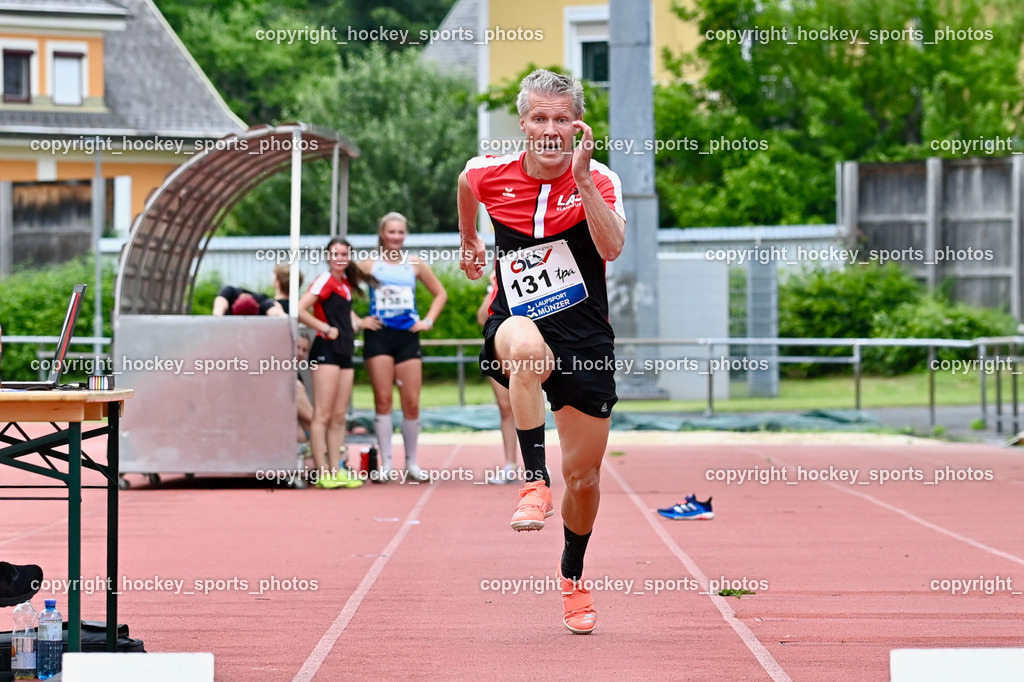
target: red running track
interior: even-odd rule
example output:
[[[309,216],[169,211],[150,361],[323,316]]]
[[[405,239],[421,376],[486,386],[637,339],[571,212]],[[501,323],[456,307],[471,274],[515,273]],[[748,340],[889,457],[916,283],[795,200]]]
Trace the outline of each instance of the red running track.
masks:
[[[1024,527],[1014,522],[1024,476],[1019,450],[862,436],[747,437],[743,434],[641,434],[615,434],[603,474],[601,511],[588,554],[585,579],[593,580],[599,623],[594,635],[574,636],[561,625],[561,604],[553,580],[563,538],[557,513],[541,533],[515,533],[508,528],[515,487],[478,484],[501,457],[496,435],[425,435],[420,464],[462,479],[426,484],[367,485],[358,490],[292,490],[241,479],[167,477],[160,487],[147,487],[139,476],[121,497],[121,619],[150,651],[213,651],[218,680],[495,679],[887,680],[891,648],[1019,647],[1024,599]],[[53,502],[0,501],[0,560],[42,565],[48,579],[66,579],[66,506]],[[83,577],[102,588],[104,508],[102,491],[85,492]],[[691,493],[714,496],[714,521],[671,521],[653,513]],[[102,619],[103,594],[98,590],[83,597],[84,617]],[[808,480],[808,471],[829,472],[855,471],[858,482]],[[708,581],[755,592],[738,598],[708,594]],[[26,473],[3,469],[0,483],[32,482]],[[952,479],[978,476],[991,480],[933,482],[936,469]],[[726,482],[729,472],[776,479]],[[52,596],[67,603],[60,588],[42,591],[33,602]],[[879,483],[883,470],[912,480]],[[552,443],[549,462],[557,472],[559,449]],[[553,487],[557,506],[564,486],[556,474]]]

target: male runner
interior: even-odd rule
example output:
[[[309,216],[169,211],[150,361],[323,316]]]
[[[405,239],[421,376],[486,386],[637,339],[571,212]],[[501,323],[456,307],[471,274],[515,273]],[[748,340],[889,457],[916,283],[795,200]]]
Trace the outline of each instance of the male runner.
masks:
[[[597,622],[592,597],[582,586],[583,560],[599,505],[599,474],[609,432],[611,410],[615,402],[613,331],[609,322],[604,263],[619,257],[624,241],[625,218],[619,179],[610,169],[592,159],[593,131],[581,118],[584,112],[583,86],[574,78],[537,69],[522,81],[517,101],[521,129],[526,135],[527,150],[519,155],[473,158],[459,177],[458,200],[463,269],[472,280],[482,276],[486,259],[485,246],[476,229],[477,206],[483,201],[495,230],[497,286],[485,327],[481,369],[508,386],[527,481],[510,525],[516,530],[540,530],[553,511],[544,451],[544,391],[551,405],[562,448],[562,472],[566,487],[561,507],[565,541],[560,567],[565,626],[577,634],[591,633]],[[573,150],[574,135],[582,132],[579,149]]]

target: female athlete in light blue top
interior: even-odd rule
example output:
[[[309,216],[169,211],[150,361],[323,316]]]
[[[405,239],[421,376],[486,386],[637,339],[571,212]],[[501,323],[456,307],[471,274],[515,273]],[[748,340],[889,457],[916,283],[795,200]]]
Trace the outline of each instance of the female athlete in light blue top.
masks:
[[[401,213],[390,212],[379,221],[379,251],[377,257],[364,260],[359,264],[364,273],[373,275],[381,284],[372,290],[370,317],[376,321],[364,331],[364,362],[370,377],[375,399],[375,429],[380,449],[382,474],[380,480],[387,480],[392,466],[392,422],[393,386],[398,385],[403,416],[402,429],[406,468],[411,478],[422,482],[430,478],[417,464],[417,443],[420,426],[419,407],[422,378],[422,355],[418,334],[433,328],[433,323],[446,304],[447,296],[444,287],[428,265],[416,257],[402,251],[408,231],[407,220]],[[417,313],[415,295],[417,280],[423,283],[433,297],[428,313],[421,319]]]

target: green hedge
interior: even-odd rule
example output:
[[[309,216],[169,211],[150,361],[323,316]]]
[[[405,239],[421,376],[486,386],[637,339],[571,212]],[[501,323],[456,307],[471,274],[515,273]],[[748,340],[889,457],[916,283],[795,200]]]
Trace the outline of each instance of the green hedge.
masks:
[[[67,300],[73,284],[86,283],[90,287],[78,319],[75,335],[91,337],[94,302],[92,291],[94,278],[92,258],[81,258],[62,265],[16,272],[4,279],[0,285],[0,324],[5,335],[32,335],[55,336],[59,333],[65,312]],[[423,339],[467,338],[472,339],[481,338],[481,329],[476,321],[476,311],[486,290],[487,278],[471,281],[455,266],[438,268],[435,272],[447,290],[448,302],[433,330],[422,335]],[[28,380],[38,378],[38,373],[32,366],[38,346],[32,344],[9,344],[5,344],[1,369],[3,378],[10,380]],[[220,275],[214,274],[203,277],[197,282],[193,305],[193,314],[210,315],[214,298],[222,285]],[[110,336],[115,272],[114,265],[103,268],[104,296],[103,304],[104,336]],[[424,377],[434,379],[455,379],[456,365],[446,364],[425,364]],[[419,284],[417,292],[417,305],[422,315],[430,308],[430,295],[426,288]],[[454,355],[455,348],[424,348],[425,355]],[[367,314],[368,301],[356,298],[356,310],[361,314]],[[480,378],[474,365],[467,365],[467,378],[472,380]],[[84,373],[68,374],[69,381],[84,380]],[[90,351],[90,345],[76,345],[72,351]],[[466,348],[466,354],[475,355],[480,348]]]
[[[805,338],[852,338],[872,336],[874,315],[879,311],[918,301],[923,293],[922,286],[894,262],[881,266],[873,263],[866,265],[853,265],[838,269],[818,268],[785,278],[779,285],[779,333],[782,337]],[[783,365],[784,372],[793,377],[814,376],[845,371],[846,366],[831,364]],[[851,349],[840,347],[786,347],[779,350],[786,355],[848,356]]]
[[[892,263],[882,266],[857,264],[834,270],[817,269],[788,277],[779,286],[779,306],[780,336],[800,338],[940,338],[968,340],[983,336],[1009,335],[1014,333],[1016,322],[1012,316],[994,310],[950,303],[940,294],[926,295],[923,286],[897,265]],[[863,370],[868,373],[895,375],[926,368],[928,349],[905,347],[870,347],[863,350]],[[850,371],[848,365],[801,364],[783,366],[787,376],[802,377]],[[850,356],[850,348],[806,347],[786,347],[781,350],[785,355],[803,355]],[[937,359],[968,359],[976,357],[976,350],[945,349],[938,352]]]
[[[0,323],[4,336],[25,335],[56,336],[60,333],[72,287],[76,284],[86,283],[88,287],[75,329],[76,336],[93,336],[94,295],[93,289],[95,277],[92,257],[82,257],[61,265],[18,271],[0,281]],[[38,370],[32,368],[36,358],[37,344],[4,343],[1,371],[5,380],[32,380],[38,378]],[[110,337],[115,273],[115,266],[109,265],[103,268],[103,335]],[[66,374],[67,381],[83,381],[86,373],[79,371]],[[70,348],[72,352],[88,352],[93,348],[90,344],[76,344]]]
[[[854,265],[837,271],[820,269],[788,277],[780,285],[780,335],[802,338],[946,338],[963,339],[1014,334],[1017,324],[1012,316],[997,311],[951,304],[940,295],[924,295],[922,286],[896,265],[876,266]],[[0,282],[0,321],[5,335],[58,335],[72,286],[80,282],[90,284],[74,333],[79,336],[92,336],[94,271],[91,258],[81,258],[62,265],[16,272]],[[454,265],[435,270],[448,294],[448,302],[432,331],[422,335],[423,339],[480,339],[481,331],[475,316],[487,284],[486,277],[472,282]],[[892,347],[864,348],[864,371],[892,376],[926,367],[927,349]],[[7,343],[0,369],[5,380],[35,379],[39,372],[33,368],[37,345]],[[197,283],[193,309],[196,314],[208,314],[221,284],[219,275],[208,275]],[[110,337],[115,269],[111,264],[103,271],[103,334]],[[808,376],[849,370],[848,365],[786,365],[789,376]],[[423,373],[426,379],[455,379],[456,365],[427,363]],[[849,355],[849,349],[791,347],[782,350],[787,354],[818,354]],[[939,349],[937,359],[971,359],[977,355],[975,350]],[[430,295],[421,284],[417,290],[417,305],[422,315],[429,309]],[[433,356],[454,355],[454,348],[425,348],[424,354]],[[474,364],[467,365],[467,380],[481,380]],[[356,312],[367,314],[367,299],[356,299]],[[68,374],[70,381],[85,379],[83,371]],[[71,350],[88,352],[92,346],[79,344]],[[466,353],[474,356],[480,347],[467,348]],[[360,369],[358,380],[367,380]]]
[[[1013,317],[1000,311],[950,303],[939,296],[927,296],[914,303],[904,303],[891,310],[879,310],[873,319],[872,336],[879,338],[937,338],[970,339],[986,336],[1014,335],[1017,324]],[[864,350],[864,366],[867,371],[889,375],[895,375],[927,368],[928,348],[902,347],[872,347]],[[954,359],[969,360],[977,358],[977,349],[965,349],[943,348],[937,350],[936,358],[941,361]]]
[[[196,281],[192,305],[192,314],[197,315],[212,315],[213,302],[223,285],[224,284],[219,272],[214,273],[202,276]],[[268,289],[265,293],[272,295],[273,291]]]

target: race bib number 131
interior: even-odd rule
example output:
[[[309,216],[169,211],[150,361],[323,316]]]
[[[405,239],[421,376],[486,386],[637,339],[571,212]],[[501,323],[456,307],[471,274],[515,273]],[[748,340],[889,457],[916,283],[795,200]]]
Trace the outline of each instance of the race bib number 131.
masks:
[[[581,272],[565,239],[526,249],[522,249],[499,261],[502,278],[502,287],[512,314],[538,319],[571,307],[585,300],[588,296]]]

